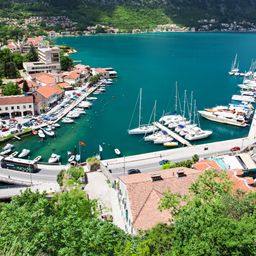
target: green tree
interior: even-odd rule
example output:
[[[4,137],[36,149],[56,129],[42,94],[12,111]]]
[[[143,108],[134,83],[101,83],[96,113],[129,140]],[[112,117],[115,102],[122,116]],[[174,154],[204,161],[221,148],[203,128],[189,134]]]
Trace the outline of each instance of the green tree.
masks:
[[[18,73],[17,67],[16,66],[14,62],[12,61],[10,62],[6,62],[5,64],[5,68],[4,66],[5,70],[5,77],[13,79],[11,78],[17,78],[19,74]]]
[[[20,95],[21,93],[21,91],[19,87],[15,84],[11,82],[7,83],[4,87],[3,85],[2,91],[2,94],[6,96],[15,95]]]
[[[22,87],[23,93],[25,93],[29,91],[29,87],[27,82],[25,79],[23,83],[23,89]]]
[[[38,61],[38,53],[36,49],[32,44],[30,47],[30,49],[26,56],[26,60],[30,62],[33,62]]]
[[[96,255],[113,256],[114,249],[117,244],[124,246],[125,241],[130,237],[111,223],[101,221],[98,217],[96,201],[89,200],[86,195],[82,190],[77,189],[58,194],[49,200],[45,194],[33,193],[27,189],[21,196],[14,197],[10,203],[2,204],[0,208],[0,223],[1,229],[0,234],[0,252],[6,252],[6,248],[12,248],[12,250],[7,250],[17,256],[26,255],[88,255],[92,256]]]
[[[19,53],[13,53],[12,56],[13,61],[18,69],[23,69],[23,67],[24,57]]]
[[[228,178],[227,174],[223,172],[217,172],[212,170],[204,173],[199,178],[191,187],[191,192],[190,196],[186,198],[182,196],[173,195],[169,193],[162,199],[160,207],[171,209],[174,217],[172,248],[169,255],[181,255],[198,256],[202,255],[217,256],[240,255],[256,255],[256,247],[255,240],[256,232],[253,227],[256,225],[256,192],[246,193],[238,191],[234,191],[232,187],[232,183]],[[185,206],[181,206],[181,202],[186,202]]]
[[[73,66],[73,60],[68,56],[61,54],[60,58],[61,70],[66,71],[70,70]]]

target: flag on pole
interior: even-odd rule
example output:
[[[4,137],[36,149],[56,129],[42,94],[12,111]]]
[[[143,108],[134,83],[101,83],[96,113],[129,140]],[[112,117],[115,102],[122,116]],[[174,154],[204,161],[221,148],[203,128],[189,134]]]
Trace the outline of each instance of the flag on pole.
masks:
[[[85,146],[87,145],[83,142],[81,141],[80,140],[79,145],[84,146]]]

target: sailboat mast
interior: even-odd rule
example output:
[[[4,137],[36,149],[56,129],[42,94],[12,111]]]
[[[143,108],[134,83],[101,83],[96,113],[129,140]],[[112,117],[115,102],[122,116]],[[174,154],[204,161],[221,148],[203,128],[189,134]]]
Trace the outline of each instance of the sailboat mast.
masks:
[[[194,111],[193,120],[193,124],[195,124],[196,114],[196,100],[194,100]]]
[[[187,93],[185,89],[184,92],[184,99],[183,112],[183,117],[185,117],[186,111],[186,107]]]
[[[175,114],[177,114],[178,108],[178,83],[176,80],[176,89],[175,102]]]
[[[155,123],[156,119],[156,107],[157,101],[155,99],[154,110],[153,120]]]
[[[193,91],[191,91],[191,96],[190,107],[189,118],[190,122],[192,118],[193,104]]]
[[[139,110],[139,122],[138,127],[141,127],[141,117],[142,103],[142,88],[140,88],[140,95]]]

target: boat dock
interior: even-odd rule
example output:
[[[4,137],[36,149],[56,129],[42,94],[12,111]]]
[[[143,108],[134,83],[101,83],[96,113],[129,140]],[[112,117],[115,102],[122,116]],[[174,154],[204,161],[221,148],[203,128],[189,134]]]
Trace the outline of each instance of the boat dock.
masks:
[[[169,135],[176,140],[182,144],[188,146],[192,146],[192,144],[182,137],[176,133],[172,131],[163,125],[158,122],[154,122],[153,125],[163,131],[167,132],[168,136]]]

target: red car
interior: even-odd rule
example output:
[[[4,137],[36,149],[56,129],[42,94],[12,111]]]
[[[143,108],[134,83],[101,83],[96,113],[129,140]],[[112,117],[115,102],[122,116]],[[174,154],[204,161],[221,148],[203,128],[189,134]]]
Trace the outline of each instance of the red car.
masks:
[[[236,146],[232,148],[231,147],[230,151],[235,152],[236,151],[240,151],[240,147]]]

